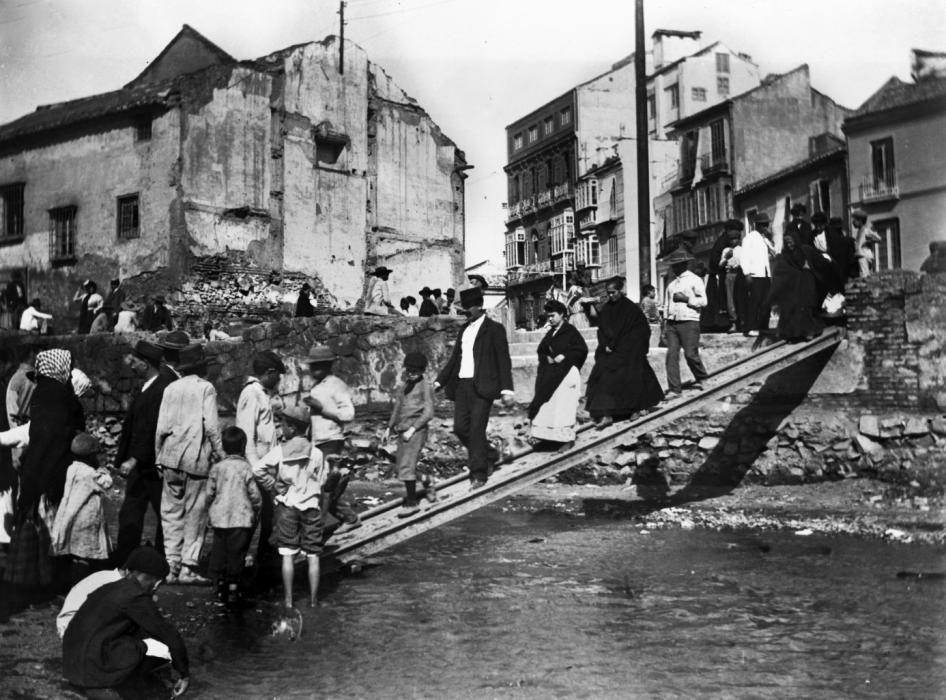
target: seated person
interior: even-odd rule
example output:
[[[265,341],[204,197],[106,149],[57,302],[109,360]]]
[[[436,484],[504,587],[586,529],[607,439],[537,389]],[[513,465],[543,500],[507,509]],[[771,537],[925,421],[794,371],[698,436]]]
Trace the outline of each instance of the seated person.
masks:
[[[69,682],[84,689],[88,697],[105,698],[119,698],[115,688],[140,672],[148,669],[147,657],[169,660],[179,676],[173,687],[173,698],[182,695],[189,686],[189,663],[186,647],[180,633],[161,615],[153,598],[154,593],[169,572],[169,565],[162,555],[151,547],[139,547],[128,557],[123,578],[107,583],[89,593],[65,628],[63,639],[63,674]]]

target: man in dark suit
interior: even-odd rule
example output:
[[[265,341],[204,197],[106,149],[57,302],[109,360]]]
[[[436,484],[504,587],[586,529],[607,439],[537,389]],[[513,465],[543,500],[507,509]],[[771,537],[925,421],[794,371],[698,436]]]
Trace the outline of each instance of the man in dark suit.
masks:
[[[157,295],[153,297],[152,302],[146,306],[142,315],[141,326],[144,330],[155,332],[165,329],[172,330],[172,324],[170,312],[165,305],[165,297],[162,295]]]
[[[119,514],[119,526],[118,543],[112,559],[120,566],[140,542],[145,517],[149,503],[153,509],[157,520],[154,546],[163,553],[163,534],[161,525],[160,506],[162,490],[161,476],[155,466],[155,435],[160,407],[165,388],[178,377],[177,373],[163,362],[165,351],[158,345],[141,339],[134,347],[133,357],[146,365],[146,379],[140,391],[134,396],[124,422],[116,459],[120,472],[127,478],[125,496]]]
[[[434,385],[434,390],[444,387],[447,398],[455,402],[454,432],[468,449],[471,490],[483,486],[490,473],[489,447],[486,432],[492,402],[501,396],[506,403],[512,403],[513,387],[509,350],[503,326],[485,316],[483,305],[483,291],[477,287],[460,291],[461,304],[469,314],[469,320],[461,330],[450,358],[440,372]]]

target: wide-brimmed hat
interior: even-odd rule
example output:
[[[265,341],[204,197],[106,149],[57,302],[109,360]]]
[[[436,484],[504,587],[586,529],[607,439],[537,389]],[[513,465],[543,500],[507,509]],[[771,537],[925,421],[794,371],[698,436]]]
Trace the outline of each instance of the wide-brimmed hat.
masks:
[[[471,274],[467,276],[467,277],[470,282],[476,281],[480,283],[484,289],[488,287],[488,284],[484,276],[477,274]]]
[[[166,297],[163,295],[156,295],[151,298],[155,302],[162,303],[162,304],[166,303]]]
[[[476,287],[460,290],[460,298],[461,304],[464,309],[469,309],[475,307],[481,307],[483,304],[483,293],[481,289]]]
[[[297,405],[285,407],[277,413],[279,416],[295,424],[300,427],[306,428],[310,425],[311,419],[311,413],[305,406]]]
[[[415,351],[406,353],[403,364],[405,368],[414,370],[423,371],[427,368],[428,362],[426,356],[422,353]]]
[[[291,439],[282,445],[282,461],[291,461],[308,460],[311,456],[312,450],[312,446],[309,440],[301,436],[296,436]]]
[[[671,265],[688,262],[693,260],[693,256],[683,247],[679,247],[666,258],[666,262]]]
[[[164,556],[152,547],[148,546],[140,546],[132,550],[123,567],[129,571],[138,572],[150,575],[158,579],[164,579],[170,572],[170,568]]]
[[[185,371],[197,369],[207,366],[207,358],[202,345],[198,343],[193,343],[177,351],[177,355],[178,361],[176,367],[179,371]]]
[[[287,369],[279,355],[274,350],[264,350],[254,355],[252,361],[253,371],[257,373],[262,374],[271,369],[281,374],[286,373]]]
[[[754,220],[755,224],[770,224],[770,219],[767,213],[763,211],[764,212],[760,212],[756,215]]]
[[[791,208],[790,213],[793,215],[798,216],[806,213],[806,206],[801,203],[795,203]]]
[[[71,442],[70,449],[73,455],[78,456],[89,456],[101,452],[102,448],[100,442],[93,436],[85,431],[76,435]]]
[[[814,213],[811,217],[811,224],[817,224],[822,225],[826,224],[828,219],[824,212],[818,212]]]
[[[163,349],[158,345],[147,340],[138,340],[134,347],[133,353],[141,359],[157,364],[163,359],[164,353]]]
[[[371,274],[375,276],[378,276],[386,274],[389,274],[394,271],[384,266],[377,266]]]
[[[333,351],[327,345],[317,344],[310,348],[309,354],[304,359],[304,363],[310,363],[332,362],[337,358],[337,354]]]
[[[431,289],[427,286],[424,286],[419,292],[420,295],[424,296],[428,296],[432,294],[433,293]]]
[[[180,350],[191,344],[190,338],[186,332],[182,331],[171,331],[158,339],[157,344],[161,347],[168,350]]]

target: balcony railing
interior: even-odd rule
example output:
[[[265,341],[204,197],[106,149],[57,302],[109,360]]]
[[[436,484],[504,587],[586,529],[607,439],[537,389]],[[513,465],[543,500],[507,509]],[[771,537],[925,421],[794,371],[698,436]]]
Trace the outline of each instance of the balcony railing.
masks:
[[[728,170],[729,165],[726,152],[720,153],[711,153],[700,156],[700,163],[702,171],[705,174],[716,171],[723,170]]]
[[[890,176],[883,180],[863,180],[859,187],[860,199],[863,202],[875,202],[894,199],[899,199],[900,194],[896,176]]]
[[[593,208],[585,211],[579,216],[579,229],[584,230],[593,228],[597,226],[597,208]]]
[[[563,183],[553,187],[552,192],[553,201],[557,202],[572,196],[572,189],[569,183]]]

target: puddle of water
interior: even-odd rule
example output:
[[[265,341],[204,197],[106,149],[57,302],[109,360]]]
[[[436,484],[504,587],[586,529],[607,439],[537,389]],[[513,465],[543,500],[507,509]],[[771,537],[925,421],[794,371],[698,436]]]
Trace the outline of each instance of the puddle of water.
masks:
[[[194,678],[199,698],[312,697],[355,698],[427,697],[434,698],[625,698],[946,697],[946,586],[942,581],[896,578],[899,571],[946,571],[946,550],[836,537],[800,537],[778,533],[754,535],[672,530],[646,533],[626,522],[596,521],[553,514],[506,513],[492,507],[399,546],[359,577],[343,580],[318,610],[306,611],[303,637],[291,643],[268,635],[270,621],[248,613],[241,622],[222,620],[213,627],[215,660],[195,667]]]

